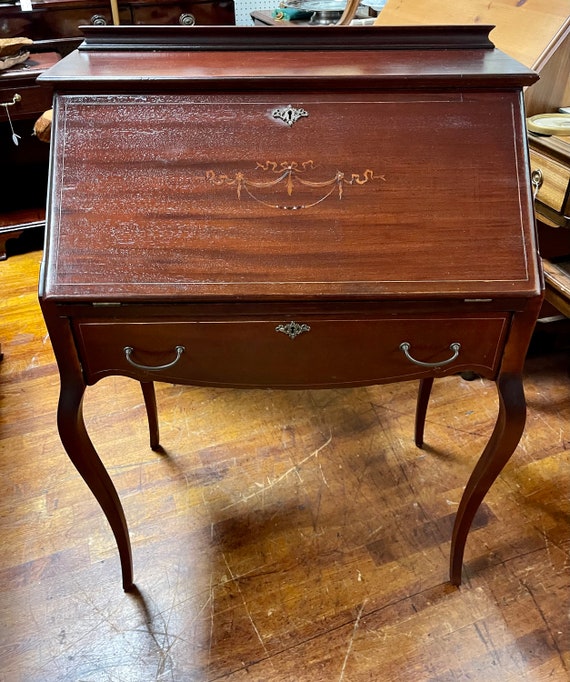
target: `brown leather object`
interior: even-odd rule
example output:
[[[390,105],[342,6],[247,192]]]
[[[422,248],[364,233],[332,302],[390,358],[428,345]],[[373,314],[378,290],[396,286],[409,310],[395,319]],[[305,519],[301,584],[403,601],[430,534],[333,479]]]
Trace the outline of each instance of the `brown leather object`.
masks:
[[[0,39],[0,58],[18,56],[22,50],[27,51],[26,48],[27,48],[34,43],[31,39],[23,37],[16,37],[12,38],[4,38]]]
[[[52,118],[53,110],[49,109],[42,114],[37,120],[34,125],[34,134],[40,141],[50,143]]]

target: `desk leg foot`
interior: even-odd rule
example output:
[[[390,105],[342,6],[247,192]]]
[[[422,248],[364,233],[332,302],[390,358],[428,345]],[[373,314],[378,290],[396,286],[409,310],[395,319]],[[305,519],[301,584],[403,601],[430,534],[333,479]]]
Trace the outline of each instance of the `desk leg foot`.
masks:
[[[128,591],[133,588],[133,573],[131,547],[125,515],[116,490],[87,433],[84,422],[82,407],[85,386],[80,384],[66,385],[62,384],[58,408],[58,427],[62,443],[70,459],[92,492],[102,509],[110,525],[116,540],[120,557],[124,589]]]
[[[434,381],[433,377],[429,377],[420,380],[416,406],[415,425],[415,443],[417,447],[422,448],[423,444],[425,421],[429,399]]]
[[[140,382],[142,390],[148,419],[150,439],[150,446],[152,450],[160,450],[159,435],[159,430],[156,398],[154,386],[154,382]]]
[[[521,374],[505,374],[498,377],[497,386],[499,398],[499,413],[493,433],[476,466],[468,482],[459,505],[452,536],[450,566],[450,582],[455,585],[460,585],[465,544],[474,517],[484,497],[518,445],[523,432],[526,416],[526,406]]]

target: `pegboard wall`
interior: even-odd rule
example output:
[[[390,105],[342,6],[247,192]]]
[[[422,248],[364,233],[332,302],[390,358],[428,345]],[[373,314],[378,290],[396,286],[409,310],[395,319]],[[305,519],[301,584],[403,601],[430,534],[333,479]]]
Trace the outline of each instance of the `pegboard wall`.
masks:
[[[251,12],[258,10],[271,10],[277,8],[279,5],[279,0],[253,0],[234,0],[235,12],[235,22],[237,26],[253,26],[253,21],[251,17]]]

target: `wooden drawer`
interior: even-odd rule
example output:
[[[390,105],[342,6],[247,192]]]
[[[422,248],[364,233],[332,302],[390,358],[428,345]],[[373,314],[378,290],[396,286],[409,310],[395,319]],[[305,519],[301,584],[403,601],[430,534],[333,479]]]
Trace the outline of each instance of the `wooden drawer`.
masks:
[[[29,12],[22,12],[19,5],[3,5],[0,27],[0,37],[26,36],[36,41],[61,38],[82,37],[79,26],[100,25],[112,26],[113,22],[110,4],[97,2],[87,3],[82,0],[46,0],[42,2],[34,2],[34,9]],[[235,15],[233,2],[204,2],[191,0],[179,3],[161,0],[136,0],[132,2],[120,0],[118,4],[120,25],[139,24],[178,24],[181,14],[191,14],[195,16],[197,24],[233,24]]]
[[[32,55],[24,62],[0,73],[0,123],[8,120],[5,104],[9,104],[9,115],[12,120],[25,119],[34,119],[52,106],[52,90],[50,86],[40,84],[36,82],[37,77],[45,70],[54,65],[60,58],[60,54],[47,52]]]
[[[51,92],[49,88],[33,86],[19,86],[3,88],[0,89],[0,121],[7,121],[8,119],[4,103],[12,103],[9,108],[9,113],[12,120],[32,118],[41,114],[51,107]],[[17,101],[13,100],[15,96],[21,98]]]
[[[162,25],[164,24],[195,25],[230,25],[234,23],[235,16],[233,2],[204,2],[200,0],[174,3],[166,2],[143,4],[132,3],[132,19],[134,24]]]
[[[570,180],[570,167],[546,155],[531,149],[530,151],[531,167],[531,171],[538,184],[538,190],[535,195],[536,200],[544,204],[563,216],[568,217],[569,194]]]
[[[424,376],[449,374],[470,369],[492,378],[496,373],[509,318],[503,314],[483,316],[440,318],[396,317],[385,319],[351,319],[309,316],[290,319],[148,322],[78,321],[75,330],[87,383],[91,383],[108,374],[121,374],[144,380],[172,381],[203,385],[245,387],[268,386],[285,388],[363,385]],[[423,363],[434,363],[435,367],[421,365],[406,357],[400,345],[405,342],[409,343],[409,355]],[[134,367],[126,356],[126,348],[132,348],[130,359],[146,369]],[[450,362],[455,353],[453,344],[460,344],[456,358]]]

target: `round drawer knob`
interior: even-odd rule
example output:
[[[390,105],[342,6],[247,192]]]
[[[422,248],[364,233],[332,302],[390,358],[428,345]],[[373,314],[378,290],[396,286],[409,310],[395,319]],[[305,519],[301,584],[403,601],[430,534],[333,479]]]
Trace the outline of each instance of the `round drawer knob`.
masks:
[[[533,194],[533,198],[537,198],[536,197],[543,183],[544,177],[543,179],[543,174],[541,169],[534,169],[531,174],[531,179]]]
[[[105,26],[107,25],[107,21],[105,17],[106,16],[96,14],[92,16],[90,20],[90,24],[96,26]]]
[[[189,13],[182,13],[179,17],[178,23],[181,25],[186,26],[192,26],[196,24],[196,21],[195,16]]]

